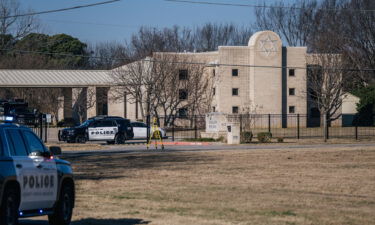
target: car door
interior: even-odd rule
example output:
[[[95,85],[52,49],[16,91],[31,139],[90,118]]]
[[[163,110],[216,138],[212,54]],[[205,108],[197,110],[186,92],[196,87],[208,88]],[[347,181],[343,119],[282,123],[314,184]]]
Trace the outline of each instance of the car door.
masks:
[[[136,123],[132,123],[133,128],[134,138],[141,139],[143,139],[147,137],[147,126],[145,124],[138,122],[134,122]]]
[[[21,195],[19,211],[41,209],[48,208],[53,205],[45,204],[47,203],[39,200],[44,199],[43,194],[44,189],[41,186],[42,172],[39,166],[40,162],[36,161],[31,157],[29,156],[25,140],[20,130],[21,129],[14,129],[10,128],[5,130],[8,142],[8,146],[10,151],[10,155],[13,159],[17,177],[17,181],[19,182],[21,191]],[[57,179],[57,174],[56,176],[56,180],[51,181],[56,185]],[[50,178],[47,183],[51,183]]]
[[[88,129],[89,136],[89,140],[97,140],[95,141],[103,140],[101,141],[110,140],[114,140],[116,133],[117,135],[118,129],[117,125],[114,121],[110,120],[103,120],[101,121],[95,121]]]
[[[58,182],[57,167],[54,159],[50,155],[48,150],[37,136],[32,132],[28,130],[22,130],[23,137],[25,142],[29,157],[33,160],[33,165],[36,171],[34,176],[35,184],[33,189],[34,193],[34,196],[38,202],[40,209],[46,209],[53,208],[55,201],[56,203],[57,196]],[[25,177],[23,181],[27,183],[24,186],[32,189],[32,177],[28,177],[28,181]]]

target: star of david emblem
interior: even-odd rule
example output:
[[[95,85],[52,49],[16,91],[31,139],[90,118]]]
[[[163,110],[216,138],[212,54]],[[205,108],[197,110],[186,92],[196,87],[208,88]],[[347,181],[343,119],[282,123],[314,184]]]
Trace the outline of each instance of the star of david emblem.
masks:
[[[260,40],[260,48],[261,52],[263,52],[267,57],[270,56],[271,53],[276,53],[278,52],[277,47],[277,40],[273,40],[270,35],[266,35],[268,36],[263,40]]]

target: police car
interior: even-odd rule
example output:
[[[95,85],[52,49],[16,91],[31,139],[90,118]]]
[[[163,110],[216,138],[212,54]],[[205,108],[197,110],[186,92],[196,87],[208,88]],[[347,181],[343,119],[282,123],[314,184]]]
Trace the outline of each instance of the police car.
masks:
[[[129,120],[121,117],[109,116],[99,116],[90,118],[80,125],[75,127],[70,128],[66,128],[59,131],[59,141],[65,141],[69,143],[84,143],[87,141],[105,141],[109,144],[124,144],[126,140],[132,139],[134,135],[132,127]]]
[[[54,225],[66,225],[70,224],[75,201],[75,189],[72,170],[70,163],[56,157],[62,153],[60,147],[51,147],[47,149],[41,140],[28,128],[11,123],[13,117],[4,116],[0,116],[0,218],[0,225],[16,225],[18,222],[18,218],[48,215],[49,224]]]

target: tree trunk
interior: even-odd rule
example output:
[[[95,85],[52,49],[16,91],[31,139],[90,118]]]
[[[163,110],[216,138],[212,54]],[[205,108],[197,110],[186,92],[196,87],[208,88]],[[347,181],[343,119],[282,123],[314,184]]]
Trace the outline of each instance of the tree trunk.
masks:
[[[327,113],[323,113],[323,120],[324,134],[324,142],[327,142],[328,137],[327,122]]]

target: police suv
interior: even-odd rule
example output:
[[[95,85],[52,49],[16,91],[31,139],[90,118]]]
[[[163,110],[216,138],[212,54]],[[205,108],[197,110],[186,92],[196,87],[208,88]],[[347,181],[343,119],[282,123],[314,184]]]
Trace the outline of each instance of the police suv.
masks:
[[[69,143],[84,143],[87,141],[105,141],[109,144],[124,144],[126,140],[132,139],[134,135],[132,127],[129,120],[121,117],[109,116],[98,116],[89,119],[80,125],[72,128],[67,128],[60,130],[58,136],[60,141],[65,141]]]
[[[51,147],[47,149],[41,140],[28,128],[11,123],[13,117],[4,116],[0,116],[0,218],[0,225],[16,225],[18,222],[18,218],[48,215],[49,224],[54,225],[66,225],[70,224],[75,200],[75,189],[72,170],[70,163],[60,159],[56,156],[61,154],[61,149],[58,147]]]

